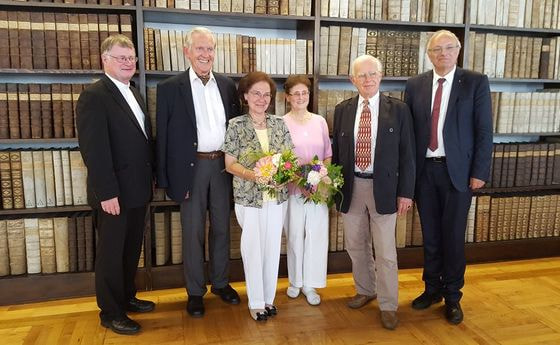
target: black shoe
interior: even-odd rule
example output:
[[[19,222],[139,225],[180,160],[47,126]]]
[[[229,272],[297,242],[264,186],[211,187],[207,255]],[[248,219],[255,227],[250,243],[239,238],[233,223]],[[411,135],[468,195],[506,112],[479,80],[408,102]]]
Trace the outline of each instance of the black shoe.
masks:
[[[236,292],[229,284],[222,288],[216,288],[212,287],[211,292],[216,295],[219,295],[224,302],[231,304],[239,304],[240,302],[240,298],[237,292]]]
[[[452,324],[456,325],[462,322],[463,320],[463,312],[459,303],[460,302],[446,302],[445,311],[445,315],[447,320]]]
[[[143,313],[152,311],[155,307],[155,303],[150,301],[141,300],[134,297],[128,301],[126,308],[126,311],[131,312]]]
[[[429,307],[433,304],[438,303],[442,301],[442,296],[439,294],[430,294],[426,292],[423,292],[420,296],[413,300],[412,304],[412,308],[418,310],[420,310],[425,309]]]
[[[265,308],[266,312],[268,317],[272,317],[277,315],[277,310],[276,306],[273,305],[269,307],[267,305]]]
[[[137,333],[140,331],[141,327],[137,322],[125,316],[121,317],[111,320],[101,320],[101,324],[102,326],[110,329],[114,332],[118,334],[127,335],[132,335]]]
[[[203,302],[203,297],[201,296],[190,296],[189,295],[187,304],[187,308],[186,308],[189,315],[193,317],[201,317],[205,314],[205,310]]]

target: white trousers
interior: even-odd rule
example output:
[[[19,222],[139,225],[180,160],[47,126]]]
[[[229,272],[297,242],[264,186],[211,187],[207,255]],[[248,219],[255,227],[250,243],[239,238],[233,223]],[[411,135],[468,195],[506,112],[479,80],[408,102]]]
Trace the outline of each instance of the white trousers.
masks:
[[[273,304],[275,297],[277,285],[282,229],[287,207],[287,202],[278,205],[276,201],[264,202],[262,208],[246,207],[235,203],[235,213],[242,230],[240,246],[245,276],[249,309],[264,309],[265,304]]]
[[[288,201],[288,213],[285,225],[287,244],[287,259],[288,273],[290,284],[295,287],[303,287],[322,288],[326,286],[327,264],[328,259],[329,221],[328,207],[324,204],[304,203],[304,199],[297,195],[291,195]]]

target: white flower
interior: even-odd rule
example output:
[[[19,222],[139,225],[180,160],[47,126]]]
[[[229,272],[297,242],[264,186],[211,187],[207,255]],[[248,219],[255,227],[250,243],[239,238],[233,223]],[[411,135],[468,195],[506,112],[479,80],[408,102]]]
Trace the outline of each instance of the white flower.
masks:
[[[312,186],[316,186],[321,180],[321,176],[319,173],[319,172],[314,171],[310,171],[308,174],[307,179],[307,183],[311,184]]]
[[[272,163],[277,167],[279,166],[281,158],[281,154],[279,153],[272,155]]]

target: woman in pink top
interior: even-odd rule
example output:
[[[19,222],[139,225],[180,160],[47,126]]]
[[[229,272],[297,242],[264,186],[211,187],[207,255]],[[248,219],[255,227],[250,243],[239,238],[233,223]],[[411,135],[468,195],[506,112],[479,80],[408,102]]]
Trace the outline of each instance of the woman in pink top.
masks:
[[[287,241],[287,255],[288,273],[290,285],[287,290],[287,295],[292,298],[297,298],[301,290],[305,296],[309,304],[317,306],[320,302],[320,298],[315,289],[326,287],[326,279],[328,252],[328,224],[329,218],[328,209],[325,204],[304,203],[301,190],[297,186],[289,185],[288,212],[285,225]],[[330,163],[332,152],[327,124],[324,118],[307,110],[309,104],[311,83],[307,77],[299,75],[293,75],[288,78],[284,85],[287,100],[292,108],[283,118],[290,132],[295,149],[300,164],[308,164],[315,155],[326,163]]]

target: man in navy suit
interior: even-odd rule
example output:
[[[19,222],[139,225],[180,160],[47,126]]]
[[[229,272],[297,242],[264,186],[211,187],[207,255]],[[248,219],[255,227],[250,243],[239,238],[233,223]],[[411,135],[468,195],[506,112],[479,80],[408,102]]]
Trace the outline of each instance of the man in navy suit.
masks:
[[[405,100],[411,110],[415,134],[417,178],[415,197],[421,221],[424,244],[424,273],[425,291],[411,303],[414,309],[424,309],[445,298],[445,316],[450,323],[458,324],[464,319],[460,304],[466,264],[464,245],[467,217],[473,191],[483,186],[490,173],[492,146],[492,120],[490,90],[487,76],[460,68],[456,66],[461,45],[457,37],[450,31],[440,30],[435,33],[428,42],[427,51],[434,68],[430,71],[409,79],[406,86]]]
[[[166,188],[167,195],[180,205],[181,219],[183,234],[182,250],[184,263],[184,276],[188,294],[187,311],[192,317],[202,317],[205,311],[203,301],[203,297],[207,291],[204,270],[204,252],[206,212],[209,211],[210,224],[209,245],[210,250],[209,277],[212,285],[211,292],[218,295],[227,303],[238,304],[240,300],[236,291],[229,284],[230,222],[231,198],[231,175],[225,171],[224,155],[221,150],[228,120],[239,115],[239,100],[234,82],[230,78],[212,72],[216,41],[212,32],[202,27],[197,27],[188,32],[184,52],[192,65],[189,69],[160,83],[157,88],[157,182],[159,187]]]

